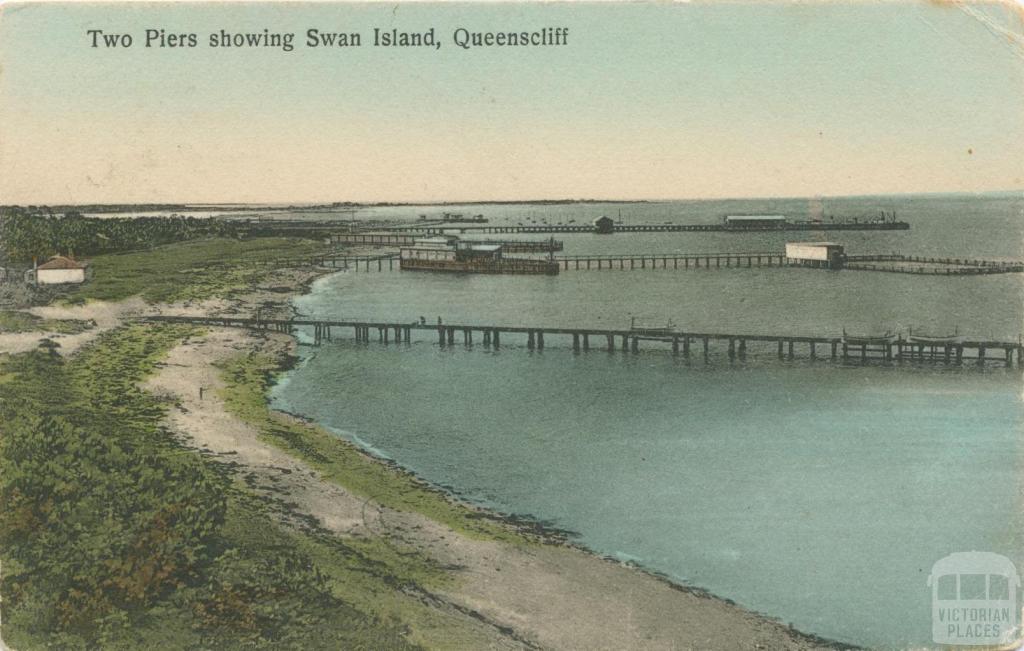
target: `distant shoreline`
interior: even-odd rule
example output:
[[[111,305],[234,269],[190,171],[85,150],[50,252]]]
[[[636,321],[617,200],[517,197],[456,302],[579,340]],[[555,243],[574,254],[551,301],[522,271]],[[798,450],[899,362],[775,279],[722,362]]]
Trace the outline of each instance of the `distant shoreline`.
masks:
[[[508,205],[647,204],[682,202],[692,203],[736,201],[740,202],[818,200],[842,200],[884,198],[994,197],[1018,195],[1024,196],[1024,188],[1007,190],[903,192],[891,193],[873,193],[842,195],[731,197],[693,197],[633,199],[607,198],[502,200],[504,199],[468,200],[377,202],[313,202],[309,203],[281,202],[224,203],[212,202],[89,204],[0,204],[0,210],[21,207],[45,208],[54,213],[74,211],[92,213],[183,211],[219,210],[226,212],[238,212],[254,210],[285,211],[337,210],[419,206],[430,207]]]

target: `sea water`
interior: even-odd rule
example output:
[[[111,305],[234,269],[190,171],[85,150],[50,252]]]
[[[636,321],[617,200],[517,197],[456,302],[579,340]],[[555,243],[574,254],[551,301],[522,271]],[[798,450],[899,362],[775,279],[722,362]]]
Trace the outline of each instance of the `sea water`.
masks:
[[[847,366],[822,360],[777,361],[774,346],[750,345],[746,361],[732,361],[715,345],[707,365],[695,346],[693,358],[673,357],[666,346],[643,345],[639,354],[605,351],[603,337],[586,353],[573,354],[570,337],[548,336],[544,351],[527,351],[522,335],[505,334],[498,352],[481,346],[441,348],[429,330],[400,345],[354,344],[350,333],[336,332],[334,344],[300,348],[301,362],[272,391],[273,405],[305,416],[473,502],[571,531],[577,543],[727,598],[812,633],[866,646],[900,648],[930,643],[931,593],[926,583],[932,563],[951,552],[977,550],[1004,554],[1024,569],[1024,514],[1021,502],[1021,376],[1018,370],[919,366]],[[907,329],[1017,340],[1024,312],[1019,275],[950,278],[848,271],[745,268],[720,270],[566,271],[555,277],[452,275],[408,272],[340,273],[320,279],[294,307],[308,317],[486,324],[626,328],[634,316],[646,325],[674,324],[688,330],[831,336]],[[779,250],[787,240],[828,238],[843,243],[850,253],[896,251],[912,254],[1011,259],[1021,257],[1021,198],[1004,195],[984,197],[887,197],[823,201],[682,202],[649,204],[464,207],[451,212],[483,213],[495,223],[585,222],[602,213],[630,222],[710,222],[726,214],[814,212],[869,215],[876,206],[912,223],[911,230],[878,232],[562,235],[567,254]],[[413,217],[436,207],[373,209],[374,218]]]

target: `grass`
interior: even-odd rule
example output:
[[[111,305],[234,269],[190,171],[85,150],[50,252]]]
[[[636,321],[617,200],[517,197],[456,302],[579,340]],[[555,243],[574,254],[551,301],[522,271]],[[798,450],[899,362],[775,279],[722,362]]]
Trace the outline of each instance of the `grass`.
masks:
[[[221,394],[229,411],[259,430],[261,439],[303,460],[321,472],[323,478],[395,510],[415,512],[426,516],[468,536],[478,539],[498,540],[518,545],[539,543],[542,538],[526,530],[460,503],[455,502],[409,473],[369,456],[355,445],[336,436],[319,427],[270,409],[266,400],[266,392],[285,361],[265,354],[252,353],[235,356],[220,365],[226,385]]]
[[[95,325],[91,322],[83,320],[63,319],[45,319],[27,312],[8,310],[0,310],[0,333],[49,332],[64,334],[77,334],[90,329]]]
[[[68,361],[43,349],[18,355],[0,355],[0,557],[3,561],[4,639],[22,651],[41,648],[96,649],[330,649],[486,648],[493,645],[493,630],[451,607],[439,607],[433,592],[455,585],[456,574],[391,537],[370,535],[340,538],[307,521],[305,525],[285,524],[303,519],[284,500],[256,493],[230,465],[182,445],[162,424],[170,404],[138,387],[173,346],[202,332],[190,326],[134,324],[103,334]],[[213,514],[189,530],[182,522],[166,528],[166,515],[183,507],[190,513]],[[155,558],[170,578],[165,584],[140,582]],[[251,389],[266,415],[261,382],[235,386],[236,399]],[[408,493],[422,492],[430,502],[441,496],[410,483]],[[166,551],[188,540],[193,541],[181,558]],[[152,540],[153,522],[161,523],[159,543],[137,541]],[[125,597],[124,585],[136,592],[146,585],[143,596]],[[134,562],[143,564],[138,570],[117,574]],[[269,358],[247,366],[255,374]],[[51,419],[60,427],[43,427]]]
[[[283,258],[299,258],[324,252],[328,246],[322,242],[299,238],[269,237],[243,240],[216,238],[189,241],[159,246],[147,251],[118,254],[99,255],[91,259],[92,277],[70,295],[69,302],[80,303],[89,300],[118,300],[137,295],[151,303],[199,300],[217,296],[225,296],[248,287],[264,278],[274,268],[266,261]]]
[[[23,651],[39,648],[100,649],[255,649],[418,648],[417,639],[444,646],[440,631],[450,629],[479,637],[477,627],[425,606],[418,595],[452,580],[437,564],[378,539],[343,541],[316,530],[287,526],[276,515],[283,506],[255,494],[229,466],[180,444],[162,425],[169,404],[138,388],[170,348],[198,331],[185,325],[154,326],[138,324],[107,332],[68,361],[43,350],[0,358],[0,555],[3,559],[4,639]]]

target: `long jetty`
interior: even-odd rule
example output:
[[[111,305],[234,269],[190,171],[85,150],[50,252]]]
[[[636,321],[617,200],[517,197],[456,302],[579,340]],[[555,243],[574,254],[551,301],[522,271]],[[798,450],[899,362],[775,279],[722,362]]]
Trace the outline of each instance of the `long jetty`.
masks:
[[[905,255],[898,254],[849,255],[845,257],[844,268],[852,270],[928,275],[980,275],[1024,272],[1024,262],[1016,261],[982,260],[975,259]]]
[[[787,259],[783,252],[716,252],[712,253],[646,253],[581,255],[571,256],[559,255],[552,258],[563,270],[588,270],[707,269],[803,266]],[[1024,272],[1024,262],[925,257],[896,254],[848,256],[843,268],[853,271],[873,271],[908,274],[953,276],[1016,273]],[[362,271],[393,271],[399,268],[399,255],[395,253],[375,255],[351,255],[337,253],[295,258],[259,260],[260,263],[285,267],[294,266],[314,266],[339,270]]]
[[[613,224],[610,233],[681,232],[732,232],[736,233],[770,231],[857,231],[906,230],[910,228],[910,223],[901,221],[858,221],[852,220],[830,221],[814,221],[802,220],[771,224],[740,225],[721,223],[683,224],[674,223],[648,224]],[[584,234],[598,232],[594,225],[588,223],[576,224],[487,224],[458,222],[425,224],[404,222],[392,224],[384,223],[373,223],[373,229],[378,231],[416,233],[421,236],[454,232],[492,234]],[[340,235],[355,233],[353,223],[319,220],[267,220],[243,224],[253,234],[269,235],[277,233],[306,233],[311,234],[332,233]]]
[[[737,267],[786,266],[786,257],[783,253],[773,252],[759,252],[664,254],[621,254],[599,255],[558,256],[553,259],[565,270],[617,269],[622,270],[669,268],[675,269]]]
[[[330,237],[331,243],[342,244],[355,244],[385,246],[407,246],[415,244],[423,235],[415,233],[376,233],[357,232],[353,233],[332,233]],[[483,240],[473,240],[472,244],[500,245],[505,252],[542,252],[561,251],[564,247],[564,242],[552,239],[536,240],[510,240],[487,239]]]
[[[789,221],[779,224],[751,225],[733,225],[722,223],[690,224],[665,223],[661,224],[613,224],[610,233],[681,232],[760,232],[767,231],[882,230],[906,230],[910,228],[909,222],[896,221],[843,221],[829,222],[807,221]],[[580,234],[598,232],[594,225],[588,224],[478,225],[456,224],[429,226],[404,224],[383,228],[392,231],[413,231],[428,235],[450,232],[497,234]]]
[[[313,346],[332,341],[335,335],[350,331],[356,342],[410,343],[414,332],[429,332],[441,347],[454,347],[459,339],[464,346],[472,346],[475,340],[486,348],[498,349],[510,335],[524,339],[528,350],[544,350],[546,338],[559,337],[577,352],[602,349],[608,351],[639,352],[641,342],[653,342],[670,346],[673,355],[689,358],[696,354],[709,361],[712,343],[719,351],[723,346],[730,361],[746,359],[750,348],[756,346],[775,354],[779,359],[825,359],[836,361],[899,363],[906,362],[928,362],[949,365],[970,363],[981,366],[989,362],[1001,362],[1007,367],[1024,364],[1024,345],[1021,341],[983,340],[964,338],[942,342],[916,340],[912,337],[849,337],[697,332],[651,328],[609,329],[603,328],[460,324],[358,320],[289,319],[261,319],[226,316],[195,317],[158,315],[141,317],[141,322],[176,323],[294,333],[301,328],[312,329]]]

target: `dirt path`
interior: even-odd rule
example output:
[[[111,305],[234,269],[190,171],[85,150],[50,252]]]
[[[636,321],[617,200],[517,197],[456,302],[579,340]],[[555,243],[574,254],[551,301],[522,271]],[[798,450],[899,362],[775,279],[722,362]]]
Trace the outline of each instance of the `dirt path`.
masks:
[[[57,351],[64,355],[70,355],[106,331],[120,326],[126,319],[146,314],[189,315],[203,315],[223,310],[228,303],[222,299],[212,299],[207,301],[156,306],[146,304],[141,298],[134,297],[117,302],[95,301],[80,305],[34,307],[24,311],[45,319],[94,321],[95,326],[83,332],[75,334],[62,334],[43,330],[17,333],[0,333],[0,353],[20,353],[36,348],[40,339],[49,338],[61,345]]]
[[[282,335],[257,336],[241,330],[215,329],[172,350],[159,372],[146,383],[150,390],[176,399],[180,406],[169,414],[171,428],[197,445],[230,457],[258,477],[259,490],[285,495],[299,512],[316,518],[326,528],[341,536],[368,531],[400,539],[457,570],[460,581],[441,597],[465,610],[511,631],[510,636],[539,647],[555,649],[724,649],[811,649],[818,645],[781,625],[723,601],[679,588],[648,574],[567,546],[521,547],[503,543],[473,540],[422,516],[385,509],[318,478],[318,474],[303,463],[258,440],[256,430],[228,413],[215,391],[223,385],[213,362],[264,346],[292,346],[292,340]]]

